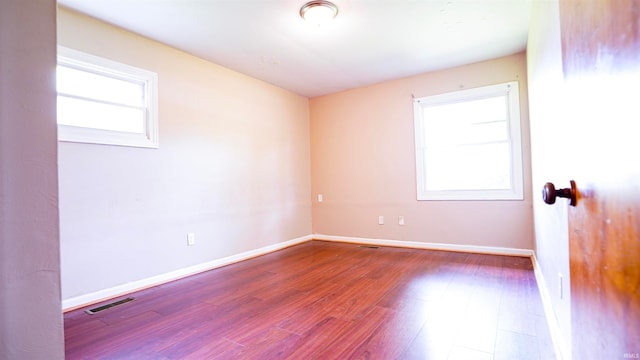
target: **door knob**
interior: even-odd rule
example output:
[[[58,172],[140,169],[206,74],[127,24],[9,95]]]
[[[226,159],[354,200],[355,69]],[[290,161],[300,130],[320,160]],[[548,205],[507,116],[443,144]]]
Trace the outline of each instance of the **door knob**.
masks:
[[[542,196],[545,203],[550,204],[554,204],[557,197],[560,197],[570,199],[570,206],[576,206],[577,202],[577,190],[575,181],[571,180],[570,183],[571,187],[562,189],[556,189],[553,183],[547,182],[544,186],[542,192]]]

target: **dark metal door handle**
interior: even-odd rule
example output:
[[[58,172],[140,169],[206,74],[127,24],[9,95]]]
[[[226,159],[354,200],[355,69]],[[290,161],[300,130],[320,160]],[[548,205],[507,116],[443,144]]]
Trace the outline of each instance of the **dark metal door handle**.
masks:
[[[545,203],[550,204],[554,204],[557,197],[560,197],[570,199],[570,206],[576,206],[577,202],[577,190],[575,181],[571,180],[570,182],[571,186],[570,188],[556,189],[553,183],[547,182],[544,186],[542,192],[542,196]]]

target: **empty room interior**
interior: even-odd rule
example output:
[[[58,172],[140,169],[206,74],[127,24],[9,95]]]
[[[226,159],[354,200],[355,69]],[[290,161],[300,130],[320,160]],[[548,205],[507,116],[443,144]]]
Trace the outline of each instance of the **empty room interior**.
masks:
[[[582,16],[572,1],[545,0],[303,1],[246,1],[42,0],[23,2],[11,0],[0,5],[2,77],[2,242],[1,359],[342,359],[523,359],[638,358],[639,334],[633,323],[640,319],[638,260],[621,256],[601,268],[622,268],[618,274],[598,273],[606,284],[599,306],[615,301],[612,312],[586,309],[619,322],[615,330],[594,319],[582,327],[583,278],[576,279],[578,259],[570,238],[585,233],[569,224],[590,195],[569,179],[583,173],[559,158],[572,124],[563,121],[573,110],[568,82],[571,30],[587,28],[627,9],[598,10],[602,18]],[[625,226],[610,233],[635,244],[618,248],[623,254],[638,250],[638,190],[635,186],[635,206],[623,205]],[[639,61],[640,33],[623,45],[632,52],[598,52],[598,66],[610,66],[621,53]],[[638,148],[635,142],[615,149],[632,155]],[[602,224],[617,224],[609,214]],[[639,179],[637,168],[626,178]]]

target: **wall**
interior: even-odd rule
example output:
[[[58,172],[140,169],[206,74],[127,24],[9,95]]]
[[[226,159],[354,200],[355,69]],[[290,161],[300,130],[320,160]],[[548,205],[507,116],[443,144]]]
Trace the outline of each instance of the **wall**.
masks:
[[[533,248],[532,202],[530,176],[530,154],[525,53],[521,53],[499,59],[411,77],[312,99],[310,104],[311,124],[311,169],[313,204],[313,231],[318,234],[406,241],[529,249]],[[518,79],[520,86],[525,200],[521,201],[416,201],[416,189],[413,105],[412,96],[420,97],[504,82]],[[406,225],[398,226],[398,216],[404,216]],[[385,216],[385,225],[378,225],[378,215]],[[317,202],[317,194],[323,194],[324,202]]]
[[[56,2],[52,0],[25,1],[11,0],[0,2],[0,303],[0,359],[63,359],[64,346],[60,291],[59,229],[58,225],[57,140],[55,109],[55,86],[54,69],[56,60],[55,37],[55,22]]]
[[[546,182],[551,182],[560,187],[569,187],[570,174],[566,174],[566,159],[559,158],[558,154],[566,153],[566,136],[572,132],[560,127],[566,97],[559,91],[564,87],[560,33],[559,6],[558,0],[533,2],[527,53],[530,103],[533,191],[540,190]],[[571,342],[570,283],[567,201],[559,201],[551,207],[543,203],[540,195],[534,199],[534,214],[536,246],[535,250],[560,330],[561,349],[567,359]],[[559,273],[563,276],[563,294],[560,294]]]
[[[157,72],[159,77],[159,115],[160,149],[148,149],[60,142],[59,161],[62,273],[62,295],[66,299],[132,282],[308,235],[311,230],[309,121],[308,99],[197,58],[150,40],[65,9],[59,9],[58,40],[61,45]],[[186,247],[187,232],[196,233],[196,246]]]

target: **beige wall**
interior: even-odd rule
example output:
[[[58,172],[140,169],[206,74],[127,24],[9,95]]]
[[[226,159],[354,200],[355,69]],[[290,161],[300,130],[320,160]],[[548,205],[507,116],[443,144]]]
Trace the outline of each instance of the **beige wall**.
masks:
[[[64,359],[63,323],[61,311],[60,280],[60,257],[58,216],[57,149],[55,105],[55,73],[56,53],[55,0],[36,0],[30,1],[10,0],[0,2],[0,360],[41,359]]]
[[[58,40],[61,45],[157,72],[159,77],[159,115],[160,149],[148,149],[60,142],[59,149],[60,202],[63,298],[70,298],[301,237],[311,233],[309,118],[308,99],[79,14],[61,9],[58,18]],[[187,232],[196,233],[196,246],[186,247]]]
[[[311,168],[313,208],[313,231],[318,234],[393,240],[532,249],[533,245],[532,204],[530,176],[530,154],[525,53],[494,60],[387,82],[376,85],[312,99],[310,103],[311,125]],[[414,126],[412,96],[419,97],[504,82],[518,79],[520,84],[525,200],[521,201],[416,201]],[[385,225],[378,225],[378,215],[385,216]],[[398,216],[404,216],[406,225],[398,225]],[[322,204],[317,201],[318,193],[324,196]]]
[[[558,154],[566,153],[566,135],[572,131],[562,131],[560,126],[567,97],[561,93],[564,86],[560,32],[559,1],[534,1],[532,10],[527,54],[528,60],[531,129],[533,182],[534,191],[541,190],[546,182],[552,182],[558,186],[568,186],[568,179],[575,175],[568,173],[566,162],[559,158]],[[536,242],[535,250],[560,330],[563,344],[560,344],[565,355],[569,353],[571,337],[569,246],[569,238],[566,201],[559,201],[552,206],[543,204],[541,196],[534,199],[535,238]],[[560,293],[559,274],[563,276],[563,294]]]

